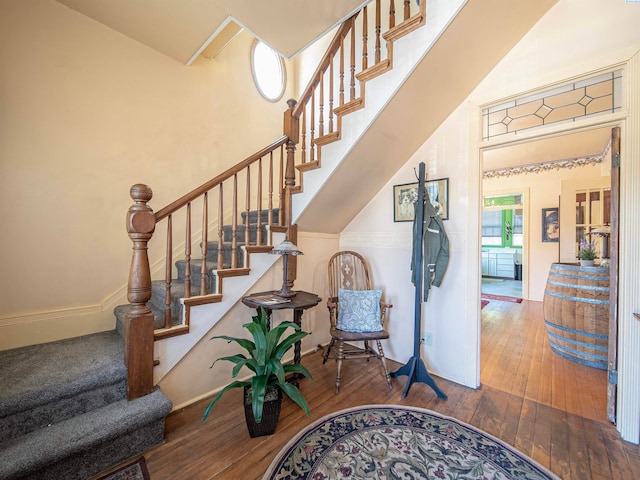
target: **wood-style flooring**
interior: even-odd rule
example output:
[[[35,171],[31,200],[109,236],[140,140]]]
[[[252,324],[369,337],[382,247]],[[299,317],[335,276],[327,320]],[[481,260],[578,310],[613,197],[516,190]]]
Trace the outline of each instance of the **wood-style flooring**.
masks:
[[[407,377],[393,379],[394,390],[388,391],[378,361],[352,360],[344,363],[340,395],[334,395],[335,364],[332,360],[322,365],[322,351],[304,356],[303,362],[313,374],[314,381],[303,380],[301,390],[309,401],[313,418],[309,418],[286,396],[277,431],[273,436],[251,439],[247,433],[242,410],[240,389],[228,392],[204,423],[200,420],[208,399],[170,414],[166,423],[166,443],[145,453],[152,480],[204,479],[259,480],[274,457],[288,440],[307,424],[333,411],[362,404],[403,404],[427,408],[469,423],[507,442],[566,480],[640,479],[640,447],[622,441],[614,426],[606,419],[606,372],[579,365],[558,356],[550,351],[543,324],[541,303],[526,301],[520,304],[492,300],[482,311],[481,372],[482,388],[475,390],[435,377],[437,384],[448,396],[448,400],[440,400],[427,385],[414,383],[405,399],[401,398]],[[391,361],[391,371],[400,366]]]

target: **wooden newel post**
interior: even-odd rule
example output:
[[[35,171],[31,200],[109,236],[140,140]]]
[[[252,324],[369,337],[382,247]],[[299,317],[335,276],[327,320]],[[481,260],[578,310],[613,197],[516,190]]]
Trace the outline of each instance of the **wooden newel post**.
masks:
[[[283,132],[288,138],[286,146],[286,157],[284,194],[284,226],[289,227],[292,222],[292,206],[291,201],[292,189],[295,185],[296,180],[295,173],[295,153],[296,145],[299,140],[299,120],[294,116],[293,112],[297,102],[293,99],[289,99],[287,102],[289,108],[285,111],[284,118]]]
[[[283,132],[288,138],[286,146],[286,160],[284,194],[284,224],[287,229],[287,238],[296,245],[297,239],[297,226],[292,224],[292,193],[296,183],[295,168],[295,153],[296,145],[299,140],[299,120],[294,114],[294,109],[297,103],[293,98],[287,101],[288,108],[284,115],[284,119]],[[287,268],[287,283],[289,288],[292,288],[294,282],[297,277],[297,257],[293,255],[288,259]]]
[[[128,371],[127,396],[129,401],[149,394],[153,388],[153,372],[154,322],[153,315],[147,304],[151,297],[151,279],[147,248],[148,242],[152,237],[155,227],[155,216],[151,208],[147,203],[152,197],[152,189],[144,184],[136,184],[131,187],[130,194],[135,203],[129,208],[127,216],[127,232],[133,243],[133,252],[128,283],[128,300],[131,306],[125,318],[125,361]]]

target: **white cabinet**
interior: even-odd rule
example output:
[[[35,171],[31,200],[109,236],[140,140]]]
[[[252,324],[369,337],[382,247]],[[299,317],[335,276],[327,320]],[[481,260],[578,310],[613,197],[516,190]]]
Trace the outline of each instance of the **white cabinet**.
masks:
[[[491,251],[482,251],[482,276],[489,276],[507,278],[513,279],[515,276],[515,253],[511,252]]]

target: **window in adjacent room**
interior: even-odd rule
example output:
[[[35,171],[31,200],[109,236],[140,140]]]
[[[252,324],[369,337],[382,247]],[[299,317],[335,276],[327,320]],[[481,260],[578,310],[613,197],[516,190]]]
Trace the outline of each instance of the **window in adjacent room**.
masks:
[[[286,84],[286,74],[283,61],[279,54],[267,45],[261,41],[257,40],[253,43],[251,59],[252,72],[255,83],[261,95],[268,101],[275,102],[282,98]]]
[[[523,194],[511,194],[488,197],[483,197],[482,228],[482,246],[491,247],[514,247],[518,248],[523,246],[524,229],[523,216]]]
[[[502,210],[495,210],[493,211],[482,211],[482,246],[502,246],[503,228]]]

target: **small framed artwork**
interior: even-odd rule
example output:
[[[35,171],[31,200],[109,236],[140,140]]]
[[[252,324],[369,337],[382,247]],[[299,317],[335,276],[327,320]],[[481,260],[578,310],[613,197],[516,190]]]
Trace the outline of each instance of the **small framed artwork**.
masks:
[[[542,208],[542,242],[559,242],[559,207],[553,208]]]
[[[416,203],[418,198],[418,182],[398,185],[393,186],[394,204],[394,222],[411,222],[414,220]],[[443,220],[448,220],[449,216],[448,203],[448,178],[436,179],[425,182],[426,189],[432,204],[437,210]]]

